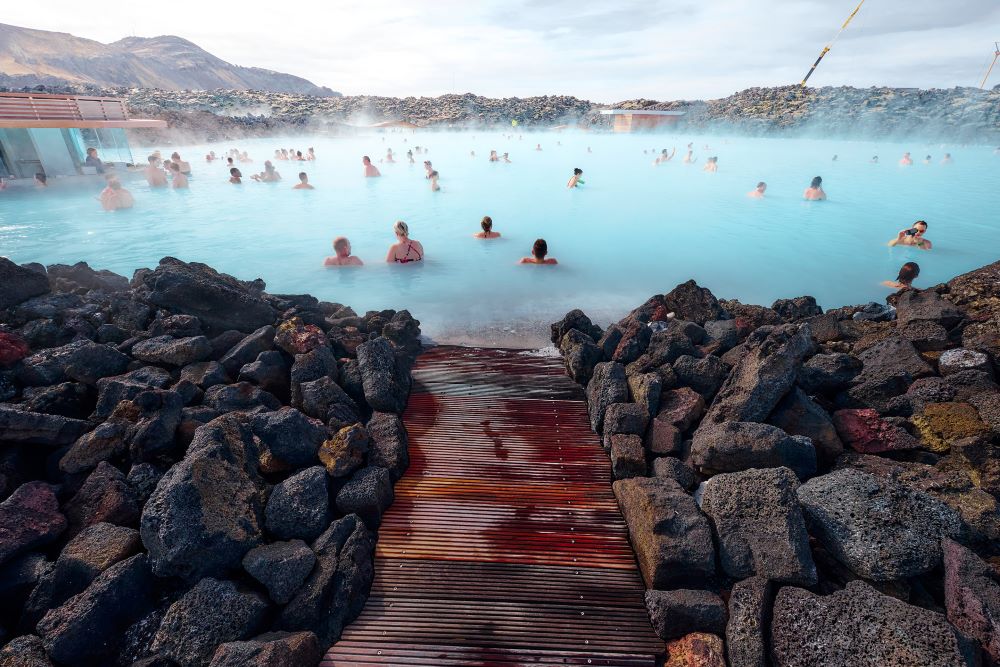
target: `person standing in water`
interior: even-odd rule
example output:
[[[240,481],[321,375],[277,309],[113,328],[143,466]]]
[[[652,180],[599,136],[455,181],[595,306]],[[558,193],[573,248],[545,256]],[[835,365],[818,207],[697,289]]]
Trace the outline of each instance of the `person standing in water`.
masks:
[[[768,185],[762,181],[757,184],[756,188],[748,193],[747,196],[753,198],[763,198]]]
[[[689,144],[686,154],[682,160],[684,164],[693,164],[698,160],[695,158],[693,158],[693,149],[691,148],[691,144]]]
[[[913,164],[913,160],[910,156],[910,152],[905,152],[899,162],[899,166],[909,166]]]
[[[179,165],[180,170],[185,176],[189,176],[191,173],[191,168],[190,163],[182,160],[178,152],[173,152],[171,156],[171,160]]]
[[[567,183],[567,188],[576,188],[581,185],[586,183],[582,180],[582,176],[583,172],[582,169],[574,168],[573,174]]]
[[[547,243],[544,239],[536,239],[532,248],[532,255],[529,257],[524,257],[519,260],[519,264],[555,265],[559,262],[553,258],[545,258],[548,252]]]
[[[945,153],[943,159],[941,160],[941,164],[944,165],[948,165],[953,163],[953,160],[950,154],[951,153]]]
[[[101,193],[99,199],[105,211],[110,211],[133,208],[134,203],[134,199],[130,192],[124,188],[119,180],[115,176],[108,179],[106,188]]]
[[[918,264],[914,262],[907,262],[901,268],[895,281],[883,281],[882,285],[894,289],[912,289],[912,282],[919,276],[920,268]]]
[[[381,175],[379,170],[372,164],[369,156],[365,155],[362,159],[363,166],[364,172],[364,177],[368,178],[371,177],[380,177]]]
[[[805,190],[803,195],[804,199],[812,201],[822,201],[827,199],[826,194],[822,187],[822,179],[819,175],[812,179],[810,186]]]
[[[306,172],[300,172],[298,175],[299,183],[294,186],[293,185],[293,189],[297,189],[304,190],[302,189],[311,190],[315,188],[308,181],[308,177]]]
[[[475,233],[473,238],[484,239],[493,239],[502,237],[500,233],[492,231],[493,223],[491,216],[484,216],[481,222],[482,231]]]
[[[425,160],[423,164],[425,169],[425,178],[429,179],[431,174],[434,170],[432,164],[430,160]]]
[[[439,174],[436,170],[429,173],[430,183],[430,187],[431,191],[440,191],[440,187],[438,183]]]
[[[240,170],[233,166],[230,170],[230,176],[229,183],[234,184],[242,184],[242,174]]]
[[[710,173],[716,173],[718,169],[717,163],[718,157],[708,157],[706,163],[703,168],[703,171]]]
[[[360,266],[364,264],[361,259],[351,254],[351,245],[348,239],[342,235],[333,240],[333,248],[336,255],[325,258],[324,265],[328,267],[335,266]]]
[[[922,220],[918,220],[913,224],[911,228],[900,231],[897,236],[888,243],[889,248],[899,245],[916,247],[928,251],[932,249],[932,243],[924,237],[928,226],[926,222]]]
[[[95,168],[97,174],[103,174],[105,171],[104,163],[98,156],[96,147],[88,147],[86,150],[86,158],[84,166]]]
[[[666,149],[662,149],[660,154],[653,163],[656,165],[670,161],[675,156],[676,152],[676,147],[674,147],[672,152],[670,152]],[[589,147],[588,150],[589,153]]]
[[[155,155],[148,156],[148,165],[144,170],[145,177],[148,183],[151,188],[168,187],[166,175],[161,166],[161,160]]]
[[[395,244],[391,245],[387,253],[386,260],[387,263],[397,263],[404,264],[422,261],[424,257],[424,250],[420,242],[409,238],[409,232],[407,224],[402,221],[397,221],[392,228],[398,241]]]
[[[180,164],[177,162],[170,162],[170,168],[172,172],[172,180],[171,187],[174,189],[187,189],[189,186],[188,178],[181,170]]]
[[[394,163],[395,161],[393,155],[392,148],[388,148],[386,153],[385,162],[390,163]]]

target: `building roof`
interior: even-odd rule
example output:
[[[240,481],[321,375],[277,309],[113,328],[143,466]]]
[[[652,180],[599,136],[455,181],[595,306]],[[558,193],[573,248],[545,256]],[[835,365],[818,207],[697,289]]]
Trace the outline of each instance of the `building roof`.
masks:
[[[39,94],[32,93],[0,93],[0,129],[5,128],[163,128],[167,126],[164,120],[130,118],[123,100],[106,97]]]
[[[683,111],[654,110],[640,109],[603,109],[599,111],[601,115],[638,115],[661,116],[681,116],[687,113]]]

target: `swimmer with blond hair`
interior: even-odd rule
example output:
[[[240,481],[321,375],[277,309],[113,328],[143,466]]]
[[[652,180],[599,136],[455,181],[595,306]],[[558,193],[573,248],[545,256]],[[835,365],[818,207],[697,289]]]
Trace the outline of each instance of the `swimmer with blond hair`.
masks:
[[[324,266],[330,267],[335,266],[360,266],[364,264],[361,259],[351,254],[351,245],[349,240],[343,236],[338,236],[333,241],[333,248],[336,255],[325,258],[324,262]]]
[[[424,250],[422,244],[418,241],[409,238],[409,230],[407,224],[400,220],[393,225],[393,230],[398,241],[389,247],[386,258],[386,263],[397,263],[404,264],[422,261],[424,257]]]

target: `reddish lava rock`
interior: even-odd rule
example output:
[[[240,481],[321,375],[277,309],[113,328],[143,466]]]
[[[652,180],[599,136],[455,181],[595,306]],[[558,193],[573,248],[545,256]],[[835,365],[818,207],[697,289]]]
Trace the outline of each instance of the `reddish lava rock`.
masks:
[[[994,662],[1000,662],[1000,587],[995,580],[995,574],[991,567],[970,550],[949,539],[945,538],[942,542],[945,572],[945,598],[948,620],[965,635],[978,641]]]
[[[920,442],[904,430],[882,419],[877,410],[870,409],[844,409],[836,411],[833,415],[832,420],[838,434],[844,442],[858,452],[869,454],[898,450],[915,449],[920,447]]]
[[[306,353],[328,344],[327,336],[317,325],[305,324],[297,317],[281,323],[277,329],[274,340],[276,345],[293,355]]]
[[[0,332],[0,367],[8,367],[19,361],[28,355],[30,351],[29,347],[25,341],[19,337],[13,334]]]
[[[716,635],[707,633],[691,633],[677,640],[666,643],[667,657],[663,667],[726,667],[724,647],[722,639]]]
[[[0,564],[17,554],[27,551],[55,540],[67,528],[67,520],[59,510],[58,501],[51,486],[41,481],[33,481],[22,485],[7,499],[0,506]]]

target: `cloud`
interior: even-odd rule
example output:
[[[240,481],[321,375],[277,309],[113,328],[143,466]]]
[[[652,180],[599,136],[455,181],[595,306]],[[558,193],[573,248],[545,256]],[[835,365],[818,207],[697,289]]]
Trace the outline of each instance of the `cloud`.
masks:
[[[630,0],[602,4],[577,0],[444,0],[416,5],[409,0],[302,0],[280,12],[271,1],[249,0],[233,5],[175,0],[167,10],[151,14],[144,5],[118,4],[99,14],[81,12],[71,0],[48,0],[44,12],[27,3],[11,3],[4,12],[3,22],[65,32],[109,42],[133,33],[142,35],[177,34],[230,62],[290,72],[350,94],[431,96],[455,91],[497,96],[569,94],[606,103],[630,98],[683,99],[720,97],[747,87],[797,83],[858,0],[681,0],[657,2]],[[1000,21],[998,0],[874,0],[867,2],[811,80],[815,85],[886,85],[936,87],[978,84]]]

